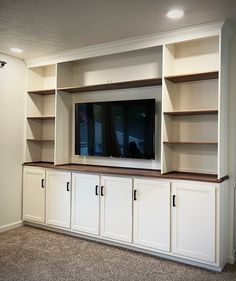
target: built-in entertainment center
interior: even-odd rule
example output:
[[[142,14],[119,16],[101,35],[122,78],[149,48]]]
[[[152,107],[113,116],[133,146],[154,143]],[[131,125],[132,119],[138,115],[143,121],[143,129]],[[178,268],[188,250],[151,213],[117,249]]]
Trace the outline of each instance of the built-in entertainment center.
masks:
[[[61,55],[28,62],[25,157],[23,187],[24,192],[23,217],[25,222],[32,225],[104,242],[220,271],[228,261],[230,256],[227,243],[228,227],[227,113],[228,75],[228,45],[230,34],[226,24],[214,23],[170,32],[146,38],[140,38],[92,47]]]

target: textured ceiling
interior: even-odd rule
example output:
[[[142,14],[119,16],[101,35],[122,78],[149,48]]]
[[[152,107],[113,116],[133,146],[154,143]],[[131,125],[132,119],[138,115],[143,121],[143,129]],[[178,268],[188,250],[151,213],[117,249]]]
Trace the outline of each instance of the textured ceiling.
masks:
[[[18,47],[24,49],[24,53],[17,57],[29,59],[58,53],[64,51],[101,43],[113,41],[150,34],[192,25],[202,23],[225,19],[229,19],[236,27],[236,0],[138,0],[31,0],[0,0],[0,52],[12,55],[8,48],[13,47]],[[187,15],[182,19],[172,21],[164,16],[168,10],[175,7],[184,9]]]

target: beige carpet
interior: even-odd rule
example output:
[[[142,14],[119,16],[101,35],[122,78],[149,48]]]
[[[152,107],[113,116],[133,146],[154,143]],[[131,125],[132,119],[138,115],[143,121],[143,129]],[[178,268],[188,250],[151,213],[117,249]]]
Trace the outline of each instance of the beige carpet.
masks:
[[[236,266],[227,265],[223,273],[216,273],[206,270],[142,254],[81,239],[24,226],[23,227],[0,234],[0,281],[14,281],[64,281],[75,280],[79,281],[84,280],[88,281],[101,280],[146,281],[157,281],[161,280],[166,281],[172,280],[179,281],[203,281],[236,280]]]

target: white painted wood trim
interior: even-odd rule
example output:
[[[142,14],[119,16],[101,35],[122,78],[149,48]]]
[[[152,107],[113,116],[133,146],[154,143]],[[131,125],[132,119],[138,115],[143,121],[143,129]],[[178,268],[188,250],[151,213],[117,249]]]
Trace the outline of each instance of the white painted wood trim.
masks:
[[[69,51],[59,53],[55,55],[28,60],[25,61],[28,67],[47,65],[62,62],[94,57],[124,52],[130,51],[162,45],[171,43],[200,38],[208,37],[220,34],[224,21],[219,21],[205,24],[195,25],[189,27],[177,29],[172,31],[162,32],[161,33],[142,36],[106,43],[94,45],[78,49],[74,49]]]
[[[232,264],[234,264],[236,260],[235,256],[233,254],[232,256],[228,256],[227,259],[227,263]]]
[[[6,225],[0,226],[0,233],[10,230],[20,227],[24,225],[24,223],[21,219],[21,221],[19,221],[12,223]]]

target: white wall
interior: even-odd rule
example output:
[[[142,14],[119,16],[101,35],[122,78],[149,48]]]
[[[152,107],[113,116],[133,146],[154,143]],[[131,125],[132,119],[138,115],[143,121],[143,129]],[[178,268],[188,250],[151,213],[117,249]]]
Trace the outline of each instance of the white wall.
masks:
[[[0,68],[0,231],[7,225],[18,222],[22,219],[22,171],[23,153],[24,111],[25,105],[24,105],[26,74],[26,70],[25,63],[21,60],[8,56],[0,54],[0,60],[6,61],[7,65],[3,68]]]

